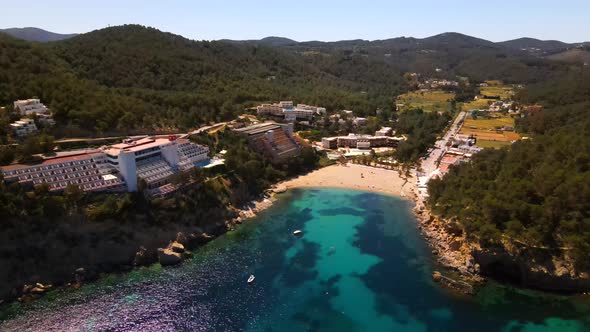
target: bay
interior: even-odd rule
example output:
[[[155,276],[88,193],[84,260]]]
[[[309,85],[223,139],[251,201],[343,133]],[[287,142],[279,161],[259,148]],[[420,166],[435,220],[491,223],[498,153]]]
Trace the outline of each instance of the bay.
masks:
[[[561,296],[508,287],[491,282],[473,297],[456,295],[431,281],[432,271],[438,268],[416,226],[409,202],[401,198],[362,191],[323,189],[294,189],[284,195],[269,209],[239,227],[194,252],[194,258],[176,267],[162,268],[158,264],[120,275],[112,275],[76,290],[69,289],[55,290],[32,304],[12,304],[0,311],[0,331],[343,331],[590,331],[590,301],[581,297]],[[252,284],[245,282],[251,274],[257,277]],[[300,236],[293,235],[293,230],[303,230]]]

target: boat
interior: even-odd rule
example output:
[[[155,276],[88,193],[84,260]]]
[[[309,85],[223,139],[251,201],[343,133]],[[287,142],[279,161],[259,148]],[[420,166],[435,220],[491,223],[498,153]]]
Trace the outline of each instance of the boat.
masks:
[[[299,235],[303,233],[301,230],[295,230],[293,233],[293,235]]]
[[[252,283],[254,281],[255,277],[254,275],[250,275],[247,281],[248,283]]]

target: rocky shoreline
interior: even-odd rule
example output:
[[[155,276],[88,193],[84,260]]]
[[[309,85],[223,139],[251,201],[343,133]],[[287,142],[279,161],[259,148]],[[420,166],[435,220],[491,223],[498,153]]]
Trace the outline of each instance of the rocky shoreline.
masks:
[[[417,188],[408,181],[402,188],[403,196],[414,203],[413,213],[419,223],[418,228],[432,249],[432,252],[441,268],[433,272],[432,279],[438,283],[462,294],[472,294],[487,281],[485,275],[489,275],[489,266],[499,259],[512,260],[506,252],[498,253],[484,250],[466,239],[462,231],[454,221],[442,219],[432,214],[417,194]],[[239,208],[232,208],[234,217],[226,221],[209,234],[199,229],[189,232],[178,232],[175,238],[164,247],[154,248],[139,247],[132,260],[128,265],[118,267],[114,272],[125,272],[135,268],[159,263],[163,266],[175,265],[192,256],[192,251],[205,244],[218,236],[234,229],[247,220],[272,206],[277,194],[287,191],[291,187],[284,183],[278,183],[260,197]],[[590,289],[590,283],[587,273],[572,277],[571,267],[565,267],[561,262],[553,263],[561,265],[556,280],[563,281],[576,291]],[[37,283],[24,285],[16,298],[21,302],[27,302],[36,299],[55,287],[50,284]],[[104,273],[77,268],[73,273],[72,281],[57,286],[77,288],[86,282],[100,278]],[[553,276],[537,264],[536,266],[527,266],[533,273],[537,273],[539,280],[546,280]],[[534,287],[535,288],[557,291],[563,290],[564,286],[544,287]],[[521,274],[523,268],[519,266]]]
[[[487,278],[491,278],[519,287],[566,294],[587,294],[590,290],[590,272],[577,270],[567,256],[567,252],[555,252],[527,247],[508,240],[493,248],[483,248],[476,242],[467,238],[455,220],[444,220],[432,214],[414,189],[407,197],[415,203],[413,212],[419,223],[418,227],[432,249],[432,253],[437,257],[437,263],[443,267],[442,271],[433,271],[433,280],[461,293],[468,294],[473,294],[477,289],[485,284]]]
[[[452,222],[441,219],[431,214],[429,210],[424,204],[417,194],[414,187],[410,195],[405,196],[416,204],[412,211],[419,223],[418,226],[422,234],[432,249],[432,254],[437,257],[437,263],[446,269],[446,271],[434,271],[432,277],[433,280],[451,289],[464,294],[473,294],[477,288],[484,284],[486,280],[480,273],[480,266],[476,263],[472,254],[472,245],[464,237],[461,230]]]
[[[276,199],[273,195],[287,191],[285,186],[277,185],[272,189],[268,190],[260,197],[239,208],[232,208],[234,217],[225,221],[221,226],[208,233],[197,228],[191,232],[178,232],[175,238],[165,246],[161,248],[140,246],[135,254],[126,265],[117,266],[113,271],[105,272],[90,270],[81,267],[72,272],[72,278],[56,284],[45,284],[40,282],[23,285],[13,296],[18,302],[27,303],[39,298],[49,291],[60,287],[71,288],[80,288],[84,283],[94,281],[110,273],[127,272],[133,269],[152,265],[158,263],[164,266],[176,265],[187,259],[192,257],[192,251],[209,242],[218,236],[230,231],[247,220],[254,217],[262,211],[270,207]],[[6,303],[0,299],[0,305]]]

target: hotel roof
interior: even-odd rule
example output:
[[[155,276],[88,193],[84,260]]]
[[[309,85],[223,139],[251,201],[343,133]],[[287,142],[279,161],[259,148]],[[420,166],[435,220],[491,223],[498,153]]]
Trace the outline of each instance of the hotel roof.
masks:
[[[0,167],[0,170],[4,171],[8,171],[16,169],[24,168],[41,166],[54,164],[73,161],[88,159],[100,152],[95,151],[93,152],[82,152],[78,154],[67,155],[54,158],[46,159],[40,163],[34,164],[13,164],[5,166]]]
[[[164,145],[170,143],[170,140],[166,138],[150,138],[146,137],[129,143],[123,143],[115,144],[105,148],[105,152],[112,155],[118,155],[121,151],[130,152],[141,151],[147,149]]]
[[[253,135],[265,132],[269,130],[277,129],[281,127],[279,124],[272,122],[267,122],[259,124],[237,129],[234,131],[249,135]]]

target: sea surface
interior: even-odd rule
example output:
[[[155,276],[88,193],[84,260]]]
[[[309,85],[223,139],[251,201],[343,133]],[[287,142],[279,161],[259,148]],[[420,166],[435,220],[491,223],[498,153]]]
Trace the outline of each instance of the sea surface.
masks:
[[[269,209],[245,224],[195,251],[195,258],[175,267],[163,268],[158,265],[104,278],[81,288],[55,290],[32,304],[22,305],[17,303],[4,308],[0,313],[0,331],[339,331],[523,331],[590,331],[590,302],[584,298],[559,296],[521,290],[490,283],[474,297],[460,296],[440,287],[431,281],[431,272],[437,268],[428,248],[418,232],[409,202],[399,198],[366,192],[335,189],[300,189],[286,193]],[[252,284],[246,282],[251,273],[256,277]],[[299,237],[291,233],[298,229],[304,232]]]

